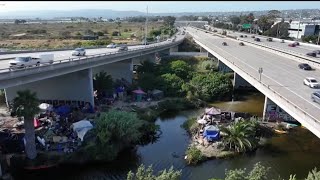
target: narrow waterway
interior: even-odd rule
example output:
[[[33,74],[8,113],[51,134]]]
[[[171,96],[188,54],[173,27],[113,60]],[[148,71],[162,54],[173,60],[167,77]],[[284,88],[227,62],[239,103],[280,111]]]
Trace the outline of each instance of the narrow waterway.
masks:
[[[224,160],[210,160],[202,163],[196,166],[186,166],[184,158],[184,153],[189,144],[189,136],[181,126],[188,117],[198,115],[199,111],[191,111],[187,112],[182,112],[177,115],[169,117],[161,117],[155,122],[160,126],[163,133],[157,142],[144,146],[138,147],[135,151],[123,152],[120,159],[111,164],[87,165],[79,167],[75,166],[66,166],[58,168],[51,172],[28,174],[23,175],[24,179],[118,179],[126,179],[127,172],[130,170],[136,170],[137,166],[142,163],[148,166],[152,164],[155,171],[159,171],[172,166],[176,169],[182,169],[182,179],[187,180],[205,180],[213,177],[220,178],[224,178],[225,169],[246,168],[251,169],[256,162],[260,162],[266,166],[271,167],[270,178],[277,178],[279,174],[283,178],[288,179],[290,174],[297,174],[298,178],[306,177],[308,171],[316,167],[320,167],[320,140],[306,129],[299,128],[291,134],[274,137],[268,141],[268,145],[252,154]],[[245,100],[241,101],[215,103],[214,105],[226,110],[247,112],[258,115],[262,114],[264,96],[258,93],[254,93],[245,97]]]

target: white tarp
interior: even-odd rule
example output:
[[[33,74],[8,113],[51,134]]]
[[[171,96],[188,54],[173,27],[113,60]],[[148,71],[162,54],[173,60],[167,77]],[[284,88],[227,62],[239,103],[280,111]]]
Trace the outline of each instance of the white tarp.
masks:
[[[86,120],[82,120],[77,122],[71,125],[73,129],[77,134],[78,138],[80,138],[82,142],[85,135],[89,130],[93,128],[93,125],[89,122],[91,121]]]
[[[43,103],[39,105],[39,107],[41,110],[45,110],[52,111],[53,110],[53,106],[49,104],[45,103]]]

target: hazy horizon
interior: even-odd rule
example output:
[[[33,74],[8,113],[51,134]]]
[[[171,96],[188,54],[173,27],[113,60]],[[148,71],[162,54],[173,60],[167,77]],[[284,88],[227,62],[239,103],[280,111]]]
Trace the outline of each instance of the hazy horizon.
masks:
[[[106,2],[102,1],[77,1],[79,2],[71,1],[38,1],[40,2],[32,1],[2,1],[0,4],[0,12],[28,11],[45,10],[61,11],[80,10],[95,9],[104,10],[127,11],[135,11],[146,12],[147,5],[150,13],[171,13],[194,12],[221,12],[244,11],[259,11],[275,9],[278,10],[301,9],[317,9],[314,7],[320,7],[320,1],[267,1],[219,1],[160,1],[110,1]]]

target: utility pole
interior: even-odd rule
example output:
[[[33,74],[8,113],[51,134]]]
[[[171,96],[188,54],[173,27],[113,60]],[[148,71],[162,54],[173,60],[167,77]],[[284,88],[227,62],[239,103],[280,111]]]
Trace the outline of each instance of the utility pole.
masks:
[[[147,29],[148,25],[147,27],[148,19],[148,5],[146,10],[147,10],[146,22],[145,25],[145,47],[147,44]]]
[[[302,11],[301,9],[300,15],[298,29],[297,36],[297,40],[298,40],[300,28],[301,19]]]

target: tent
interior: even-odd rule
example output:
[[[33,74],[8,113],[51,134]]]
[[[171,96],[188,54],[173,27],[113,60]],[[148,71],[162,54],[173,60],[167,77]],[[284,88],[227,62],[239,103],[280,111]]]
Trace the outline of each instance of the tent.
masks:
[[[140,89],[136,89],[138,90],[131,91],[136,94],[136,99],[139,103],[142,99],[142,96],[147,93],[145,93],[145,92]]]
[[[153,98],[158,99],[159,99],[163,98],[164,94],[163,95],[163,91],[155,89],[155,91],[154,89],[151,93]]]
[[[71,108],[68,106],[64,105],[62,106],[61,106],[57,108],[56,109],[56,113],[61,116],[63,116],[69,114],[71,112]]]
[[[83,140],[83,139],[86,133],[93,128],[93,125],[89,122],[91,121],[86,120],[82,120],[72,124],[71,127],[73,130],[73,131],[77,133],[78,138],[80,138],[82,142]]]
[[[209,115],[220,115],[221,114],[221,110],[219,109],[217,109],[213,107],[209,108],[207,108],[205,109],[205,113]]]
[[[207,137],[207,140],[211,141],[218,140],[220,136],[220,132],[218,128],[218,127],[211,125],[210,126],[206,126],[204,129],[204,131],[203,135],[206,139]]]
[[[39,108],[44,111],[52,111],[53,110],[53,106],[47,103],[43,103],[39,105]]]

